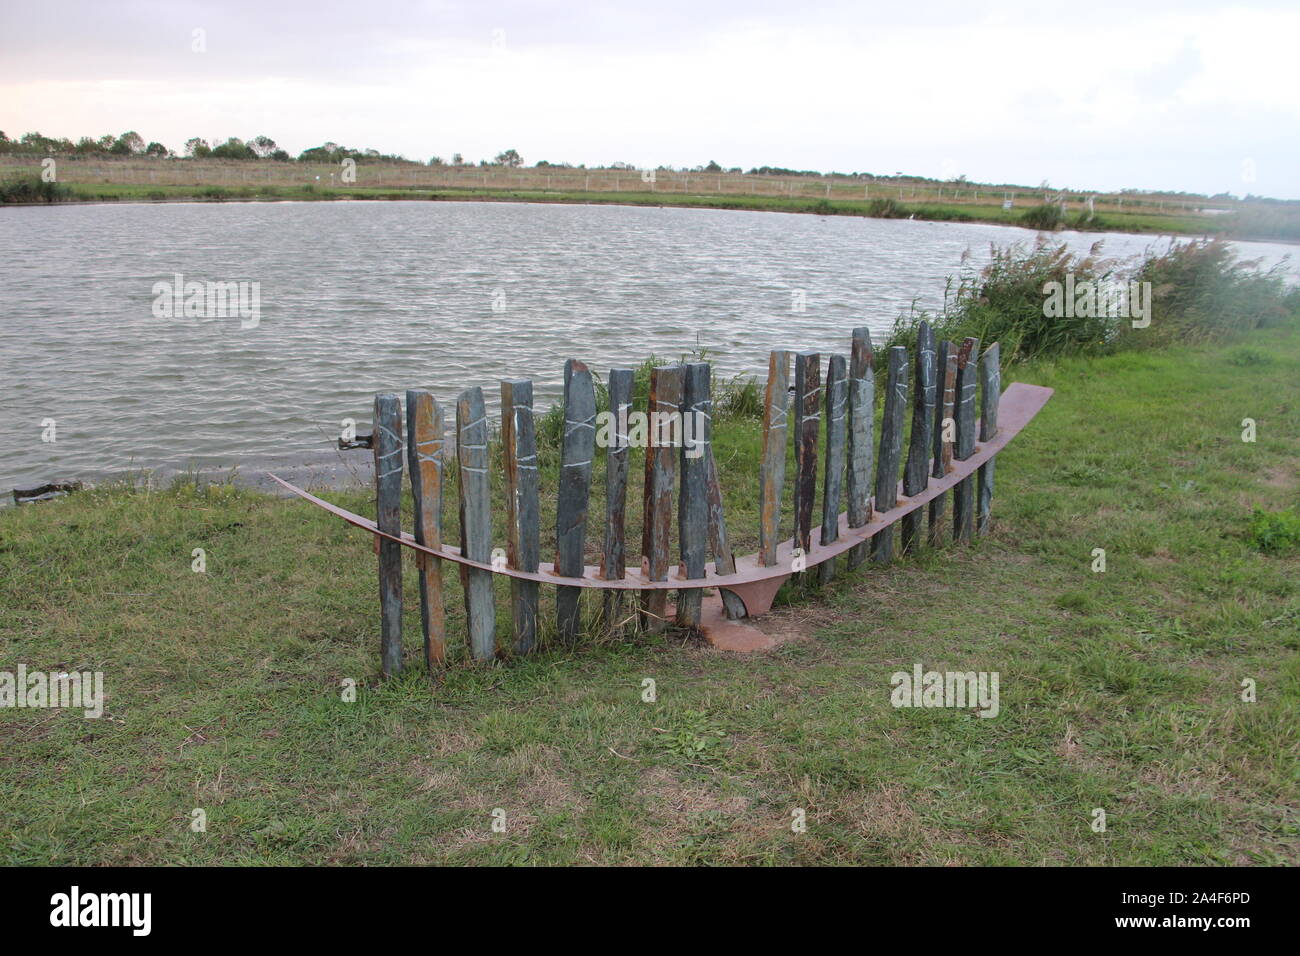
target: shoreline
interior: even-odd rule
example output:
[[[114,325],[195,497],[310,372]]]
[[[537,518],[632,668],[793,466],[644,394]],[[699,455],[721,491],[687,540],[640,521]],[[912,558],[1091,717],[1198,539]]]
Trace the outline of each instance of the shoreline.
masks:
[[[52,202],[0,203],[0,208],[132,204],[211,203],[356,202],[490,202],[720,209],[725,210],[1010,226],[1038,232],[1069,231],[1157,236],[1213,237],[1229,241],[1266,242],[1300,245],[1300,238],[1240,236],[1204,228],[1187,217],[1121,213],[1095,217],[1093,223],[1067,220],[1052,230],[1038,229],[1019,220],[1027,207],[1007,211],[997,207],[956,204],[891,202],[885,215],[873,214],[873,201],[695,194],[671,197],[659,194],[581,192],[567,193],[519,190],[404,190],[373,188],[369,190],[298,188],[271,191],[260,189],[244,195],[237,187],[209,187],[159,196],[163,190],[119,184],[101,184],[111,189],[125,190],[121,195],[101,193]],[[69,187],[84,194],[100,188],[100,184],[72,183]],[[1140,220],[1136,222],[1117,220],[1117,216]]]

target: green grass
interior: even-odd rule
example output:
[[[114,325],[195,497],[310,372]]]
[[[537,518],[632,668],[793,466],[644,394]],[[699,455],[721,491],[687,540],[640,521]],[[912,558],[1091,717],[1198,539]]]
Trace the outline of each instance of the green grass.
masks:
[[[0,204],[37,204],[67,201],[73,198],[72,191],[66,186],[58,183],[45,181],[38,174],[0,180]]]
[[[815,596],[788,590],[769,626],[802,636],[769,653],[732,657],[668,635],[602,640],[491,666],[455,666],[432,682],[415,667],[389,683],[379,681],[375,562],[369,537],[308,506],[222,485],[101,489],[0,514],[0,668],[104,670],[108,697],[101,721],[62,711],[0,710],[0,861],[8,864],[261,863],[1271,864],[1297,860],[1297,752],[1300,747],[1300,555],[1262,553],[1252,537],[1252,514],[1293,508],[1300,493],[1300,406],[1294,399],[1300,335],[1294,327],[1251,332],[1248,346],[1271,361],[1224,362],[1219,348],[1192,346],[1026,364],[1004,378],[1053,386],[1055,398],[999,459],[994,532],[971,547],[950,548],[841,576]],[[891,709],[889,675],[920,661],[926,668],[998,671],[1002,713],[989,721],[961,711]],[[717,453],[738,553],[754,548],[757,424],[720,420]],[[408,653],[419,622],[412,570],[406,579]],[[463,640],[457,584],[447,582],[452,634]],[[366,492],[332,493],[344,505],[370,513]],[[189,570],[194,547],[208,551],[206,574]],[[806,810],[808,832],[791,833],[791,809]],[[207,811],[207,833],[190,832],[193,809]],[[1242,442],[1240,421],[1257,420],[1257,442]],[[345,678],[360,684],[356,703],[340,700]],[[543,474],[544,501],[554,498],[554,463]],[[1109,815],[1105,834],[1089,828],[1096,807]],[[1239,699],[1245,678],[1257,682],[1257,703]],[[1094,548],[1106,549],[1106,573],[1091,572]],[[641,701],[643,679],[657,682],[657,703]],[[506,832],[491,831],[493,809],[506,811]]]

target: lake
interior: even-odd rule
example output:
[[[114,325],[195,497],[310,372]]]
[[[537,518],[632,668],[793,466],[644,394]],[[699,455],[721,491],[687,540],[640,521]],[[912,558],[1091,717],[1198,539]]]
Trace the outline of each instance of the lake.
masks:
[[[764,374],[770,348],[848,350],[850,328],[865,323],[879,341],[910,303],[933,310],[969,248],[974,264],[987,262],[989,243],[1033,242],[1033,232],[1000,226],[678,208],[410,201],[388,202],[111,204],[0,208],[0,281],[1,493],[58,479],[95,479],[143,468],[165,475],[191,468],[210,474],[236,467],[247,478],[272,465],[301,480],[322,483],[363,475],[368,454],[333,450],[343,418],[368,431],[374,392],[424,386],[450,406],[459,390],[478,383],[495,405],[502,377],[532,377],[540,413],[560,393],[564,359],[581,357],[602,379],[611,366],[638,364],[651,354],[674,360],[697,346],[709,349],[717,375]],[[159,317],[153,288],[178,273],[187,281],[259,282],[260,319]],[[1103,238],[1107,256],[1128,256],[1169,240],[1123,234],[1061,233],[1060,238],[1081,251]],[[1275,263],[1292,250],[1283,244],[1239,243],[1242,254]]]

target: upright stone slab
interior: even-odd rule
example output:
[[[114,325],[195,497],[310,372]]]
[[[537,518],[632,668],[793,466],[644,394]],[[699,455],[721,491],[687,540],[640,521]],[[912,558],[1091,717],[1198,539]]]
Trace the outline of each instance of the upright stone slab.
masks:
[[[678,510],[678,522],[682,577],[687,579],[704,578],[709,529],[707,433],[700,434],[709,412],[710,367],[706,362],[685,364],[683,371],[683,441],[680,449],[681,489]],[[679,627],[698,628],[700,624],[703,592],[698,587],[678,591],[676,620]]]
[[[460,485],[459,511],[461,530],[461,549],[465,557],[484,564],[491,564],[491,509],[487,419],[481,387],[476,386],[462,392],[457,399],[457,454]],[[495,607],[491,571],[460,565],[461,579],[464,592],[469,646],[472,657],[479,661],[491,660],[495,655]]]
[[[997,417],[1001,391],[1000,382],[1000,346],[996,342],[985,350],[980,360],[980,389],[981,411],[980,441],[989,442],[995,438],[998,430]],[[994,490],[996,455],[978,468],[978,500],[977,533],[984,536],[990,529],[991,500]]]
[[[519,571],[537,572],[540,560],[539,498],[539,480],[532,384],[531,379],[501,381],[502,430],[501,434],[506,484],[505,490],[507,521],[507,555],[510,567]],[[536,645],[539,590],[538,582],[511,577],[512,615],[515,653],[528,654]]]
[[[933,454],[932,477],[941,478],[947,475],[951,469],[956,428],[955,415],[955,402],[957,367],[957,353],[953,343],[946,340],[939,345],[936,367],[940,377],[936,407],[933,440]],[[947,492],[932,499],[929,505],[929,542],[932,547],[939,547],[943,542],[944,517]]]
[[[956,408],[956,440],[955,459],[964,461],[974,452],[976,429],[976,399],[978,366],[979,340],[969,336],[964,341],[958,353]],[[953,489],[954,540],[967,543],[972,539],[974,522],[974,476],[962,479]]]
[[[864,326],[853,330],[848,382],[847,469],[846,481],[847,523],[850,528],[860,528],[870,521],[874,446],[874,359],[869,330]],[[868,555],[868,544],[864,542],[849,549],[846,565],[851,569],[861,565]]]
[[[760,476],[760,538],[759,561],[762,566],[769,567],[776,565],[779,538],[779,522],[788,440],[788,395],[791,352],[774,349],[770,354],[765,398]]]
[[[839,517],[845,466],[847,398],[847,364],[843,356],[838,354],[829,356],[826,381],[826,412],[827,418],[823,489],[823,501],[820,544],[828,545],[838,540]],[[818,565],[818,581],[824,584],[833,579],[835,559],[831,558]]]
[[[794,528],[794,545],[806,555],[811,549],[811,525],[815,496],[818,445],[820,424],[820,352],[804,351],[797,354],[795,360],[796,384],[795,458],[796,468],[794,494],[795,523]]]
[[[564,424],[557,510],[557,533],[556,570],[560,575],[581,577],[585,569],[585,535],[595,443],[595,421],[596,409],[594,385],[590,371],[584,363],[571,359],[566,362],[564,376]],[[580,632],[580,599],[583,588],[569,586],[557,587],[557,622],[560,641],[573,642]]]
[[[672,501],[678,449],[681,439],[681,423],[680,410],[683,392],[683,370],[681,365],[669,365],[651,369],[648,404],[650,417],[644,488],[643,552],[643,570],[650,581],[667,581],[670,569],[670,541],[672,521]],[[641,591],[642,627],[650,631],[662,629],[666,619],[667,591],[663,589]]]
[[[922,321],[919,327],[913,377],[913,414],[908,455],[903,476],[904,494],[909,497],[922,493],[928,486],[936,397],[936,354],[935,337],[927,321]],[[915,549],[921,535],[924,517],[924,508],[918,508],[902,518],[902,548],[905,553]]]
[[[735,558],[729,542],[715,457],[713,453],[711,437],[707,441],[708,476],[707,481],[707,492],[710,548],[715,560],[715,573],[720,576],[736,574]],[[745,604],[735,592],[725,587],[718,588],[727,618],[733,620],[745,617],[748,613]],[[711,436],[711,411],[706,425],[707,433]]]
[[[878,459],[875,489],[876,510],[883,512],[890,510],[897,504],[897,488],[904,427],[904,414],[907,404],[907,349],[896,345],[889,350],[886,390]],[[892,561],[894,554],[893,526],[882,529],[872,539],[872,560],[881,563]]]
[[[373,450],[375,466],[378,529],[386,534],[401,537],[402,444],[402,418],[399,397],[393,393],[381,393],[375,397]],[[394,676],[402,670],[402,593],[401,544],[385,538],[378,538],[379,582],[381,613],[381,666],[384,676]]]
[[[429,391],[407,390],[407,448],[414,509],[414,536],[417,543],[435,549],[442,548],[444,425],[443,411]],[[431,670],[446,665],[445,615],[442,586],[441,558],[417,551],[422,625],[426,666]]]
[[[628,432],[635,373],[630,369],[610,369],[608,386],[609,408],[614,422],[606,449],[606,487],[605,532],[602,553],[601,575],[605,580],[623,580],[626,572],[626,550],[625,523],[629,451]],[[623,617],[623,591],[609,588],[603,592],[603,617],[607,628],[619,627]]]

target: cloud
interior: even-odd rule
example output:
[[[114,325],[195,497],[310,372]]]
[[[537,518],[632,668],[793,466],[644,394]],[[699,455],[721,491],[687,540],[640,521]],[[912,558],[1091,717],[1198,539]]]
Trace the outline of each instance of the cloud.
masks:
[[[1300,71],[1289,47],[1300,31],[1300,13],[1283,4],[1156,3],[1139,9],[1102,0],[1080,15],[1077,4],[909,5],[867,11],[854,2],[796,7],[765,0],[722,8],[680,2],[586,6],[544,2],[491,4],[374,2],[339,7],[300,3],[181,3],[132,3],[110,11],[98,4],[12,5],[0,15],[0,128],[72,136],[134,129],[176,147],[190,136],[270,135],[293,152],[328,140],[421,158],[458,152],[474,160],[514,146],[529,160],[693,165],[714,159],[726,166],[778,165],[827,170],[947,174],[951,166],[975,180],[1111,189],[1126,187],[1242,192],[1241,161],[1252,157],[1260,174],[1251,191],[1300,197],[1300,172],[1295,167]],[[194,29],[205,30],[206,53],[190,52]]]

